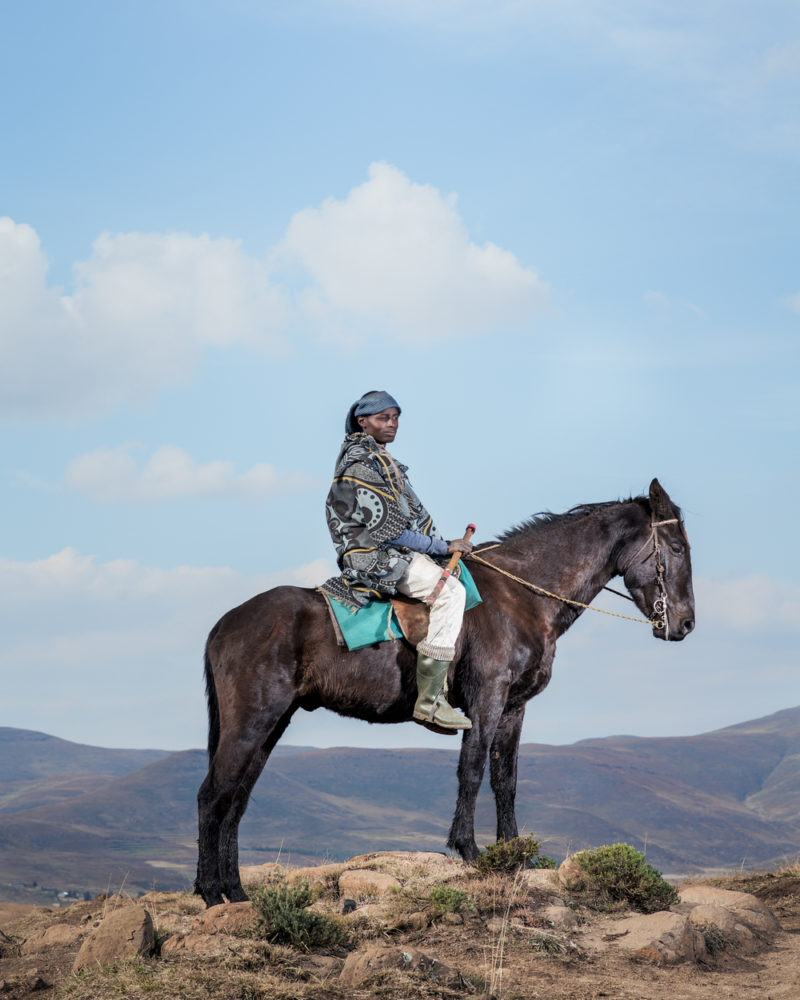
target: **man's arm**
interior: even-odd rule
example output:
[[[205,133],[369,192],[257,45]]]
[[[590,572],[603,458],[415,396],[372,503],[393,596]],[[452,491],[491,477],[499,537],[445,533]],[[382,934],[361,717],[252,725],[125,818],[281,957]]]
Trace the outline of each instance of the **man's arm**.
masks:
[[[472,543],[464,539],[458,539],[448,542],[442,539],[405,529],[400,536],[385,543],[386,546],[403,547],[422,553],[434,556],[440,556],[451,554],[456,551],[469,552],[473,549]]]
[[[413,531],[409,529],[405,529],[398,537],[387,542],[383,545],[398,548],[407,548],[417,552],[438,556],[447,554],[448,546],[444,540]]]

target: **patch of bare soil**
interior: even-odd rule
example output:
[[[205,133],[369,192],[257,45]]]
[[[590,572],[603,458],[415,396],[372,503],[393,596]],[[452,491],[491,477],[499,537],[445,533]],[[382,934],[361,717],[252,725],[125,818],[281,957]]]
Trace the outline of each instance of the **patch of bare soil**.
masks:
[[[198,898],[187,894],[150,893],[135,902],[118,896],[77,903],[66,909],[0,907],[0,1000],[46,997],[58,1000],[144,999],[229,1000],[427,1000],[462,997],[534,1000],[794,1000],[800,999],[800,868],[704,881],[701,885],[756,896],[777,916],[781,930],[751,932],[746,947],[729,935],[707,933],[695,958],[670,964],[660,943],[628,952],[630,913],[599,914],[582,907],[552,872],[526,872],[519,876],[480,876],[460,862],[436,854],[369,854],[338,866],[329,865],[298,873],[308,879],[318,896],[311,909],[341,922],[349,938],[346,946],[311,951],[269,942],[251,932],[255,922],[244,903],[206,909]],[[146,907],[156,932],[156,954],[123,960],[113,960],[73,974],[72,968],[81,945],[115,908],[138,905]],[[297,877],[298,872],[273,867],[249,870],[249,886]],[[660,914],[662,924],[672,915]]]

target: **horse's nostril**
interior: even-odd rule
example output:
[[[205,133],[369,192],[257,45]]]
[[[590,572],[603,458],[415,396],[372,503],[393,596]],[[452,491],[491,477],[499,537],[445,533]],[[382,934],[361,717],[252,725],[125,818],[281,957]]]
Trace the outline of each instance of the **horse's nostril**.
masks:
[[[687,634],[693,630],[695,623],[693,619],[685,619],[682,624],[683,628],[684,634]]]

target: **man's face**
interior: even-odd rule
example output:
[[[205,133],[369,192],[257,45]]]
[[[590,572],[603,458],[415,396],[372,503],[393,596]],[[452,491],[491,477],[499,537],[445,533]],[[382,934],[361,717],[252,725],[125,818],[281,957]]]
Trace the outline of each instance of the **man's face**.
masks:
[[[373,415],[359,417],[358,422],[361,428],[378,442],[384,444],[393,442],[398,429],[399,411],[397,407],[390,407]]]

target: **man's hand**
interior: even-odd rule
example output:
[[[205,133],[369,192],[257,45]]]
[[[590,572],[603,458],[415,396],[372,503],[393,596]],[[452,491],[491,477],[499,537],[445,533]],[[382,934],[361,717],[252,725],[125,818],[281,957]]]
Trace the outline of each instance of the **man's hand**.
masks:
[[[473,545],[470,540],[463,539],[455,539],[448,542],[447,554],[452,554],[457,552],[468,553],[472,551]]]

